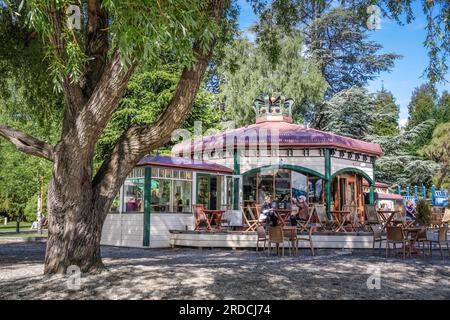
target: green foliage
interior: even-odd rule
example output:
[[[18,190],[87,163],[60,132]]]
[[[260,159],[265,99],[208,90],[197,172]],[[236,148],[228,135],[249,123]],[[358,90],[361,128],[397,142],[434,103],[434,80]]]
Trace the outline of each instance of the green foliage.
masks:
[[[221,89],[225,99],[225,105],[228,119],[233,120],[236,126],[248,125],[255,122],[255,114],[252,103],[255,98],[264,95],[270,95],[278,93],[294,99],[294,107],[293,112],[295,120],[300,121],[311,111],[311,107],[322,100],[326,88],[326,84],[313,60],[305,58],[303,53],[304,47],[300,33],[284,38],[280,43],[280,58],[279,63],[272,65],[260,46],[243,37],[237,38],[229,48],[225,49],[226,56],[220,68]]]
[[[391,92],[387,91],[383,88],[382,90],[376,93],[375,102],[375,110],[380,114],[386,114],[386,116],[381,119],[377,119],[374,124],[373,133],[380,136],[393,136],[399,133],[398,125],[399,113],[399,106],[395,102],[395,98]]]
[[[183,67],[179,64],[167,60],[164,64],[152,65],[147,64],[141,66],[133,76],[130,81],[127,89],[120,103],[118,108],[113,115],[97,145],[96,161],[101,162],[111,150],[124,130],[128,128],[132,125],[137,125],[141,126],[150,125],[157,120],[170,102],[179,79]],[[182,127],[193,133],[194,121],[201,121],[203,130],[218,127],[220,121],[223,113],[217,107],[217,100],[216,95],[208,92],[203,86],[198,93],[193,107]],[[159,152],[168,154],[173,143],[169,142]]]
[[[369,135],[364,138],[367,140],[379,144],[384,152],[383,156],[376,160],[376,179],[394,185],[412,185],[416,184],[421,185],[422,183],[429,187],[431,186],[433,177],[439,168],[439,165],[433,161],[428,160],[424,160],[419,157],[413,152],[411,152],[411,145],[417,137],[428,131],[430,127],[434,125],[434,120],[428,120],[412,128],[400,131],[397,135],[389,136],[383,136]]]
[[[367,135],[373,133],[376,121],[380,121],[384,118],[384,114],[377,112],[373,95],[368,93],[366,89],[358,87],[354,87],[342,91],[334,95],[330,100],[325,102],[322,113],[323,117],[321,124],[322,129],[328,131],[358,139],[362,139]]]
[[[319,68],[328,84],[327,97],[353,86],[363,86],[370,80],[374,79],[380,72],[390,70],[393,66],[395,60],[401,56],[391,53],[380,54],[379,52],[383,47],[378,43],[368,40],[368,33],[364,23],[367,18],[363,20],[353,3],[345,6],[337,6],[333,1],[314,1],[284,0],[282,1],[271,1],[259,7],[260,22],[255,28],[257,42],[272,64],[275,64],[282,60],[279,50],[281,46],[281,34],[296,32],[298,27],[305,36],[305,42],[307,46],[307,52],[317,60]]]
[[[119,50],[123,64],[126,68],[136,59],[142,61],[158,61],[162,52],[171,52],[176,54],[178,62],[186,66],[193,62],[192,45],[193,39],[198,40],[199,45],[205,49],[215,35],[224,30],[232,31],[232,26],[225,24],[219,26],[209,13],[209,2],[201,0],[178,0],[170,1],[150,0],[146,1],[134,0],[127,1],[117,0],[104,0],[101,7],[108,12],[108,24],[107,28],[110,53],[114,50]],[[93,58],[87,55],[87,44],[85,35],[87,28],[87,1],[83,0],[76,2],[69,0],[28,0],[24,2],[19,15],[15,13],[19,11],[21,0],[8,0],[5,7],[2,6],[4,15],[9,14],[23,26],[28,26],[31,31],[36,31],[41,37],[44,44],[50,74],[55,88],[61,91],[62,85],[66,78],[69,82],[76,83],[82,81],[88,61]],[[81,10],[81,30],[70,29],[65,19],[55,24],[54,20],[58,21],[60,12],[63,18],[70,4],[78,4]]]
[[[431,223],[432,217],[432,211],[430,205],[426,200],[422,199],[420,199],[417,205],[416,221],[421,225],[428,225]]]
[[[407,127],[408,129],[422,122],[431,120],[435,123],[413,141],[410,147],[411,147],[410,152],[417,152],[431,142],[433,131],[438,124],[450,121],[450,100],[448,92],[443,92],[439,98],[433,86],[429,84],[424,84],[414,90],[408,107],[409,117]]]
[[[277,40],[272,31],[275,26],[282,27],[286,32],[297,27],[305,27],[309,35],[308,43],[310,43],[313,51],[318,51],[318,55],[323,55],[329,49],[334,47],[337,53],[348,50],[348,52],[367,50],[366,45],[372,46],[369,42],[359,42],[360,37],[357,33],[366,33],[367,9],[369,5],[378,5],[381,9],[384,18],[392,19],[400,24],[413,22],[416,14],[413,10],[415,1],[381,0],[359,0],[355,1],[277,0],[268,1],[258,0],[249,0],[262,21],[257,34],[266,44],[266,52],[270,55],[275,55],[273,59],[277,59]],[[446,0],[421,0],[422,9],[427,18],[427,34],[423,44],[428,48],[429,63],[424,72],[431,83],[446,82],[445,78],[448,70],[448,59],[450,51],[450,2]],[[377,62],[388,62],[380,68],[389,68],[389,59],[395,58],[394,56],[382,58],[380,54],[381,60],[376,58],[370,61],[374,63],[371,67],[369,61],[360,61],[354,60],[341,73],[346,73],[350,69],[358,72],[358,66],[362,66],[360,74],[374,75],[370,68],[378,68]],[[350,78],[343,78],[347,81],[352,81],[353,73],[349,72]],[[346,89],[352,85],[362,85],[359,83],[347,84]],[[334,93],[342,90],[342,87],[336,89]],[[351,39],[357,40],[352,44]],[[332,46],[327,46],[328,41]],[[352,67],[356,64],[356,68]]]
[[[440,124],[434,129],[431,142],[419,151],[420,154],[440,164],[440,172],[438,178],[437,186],[440,188],[445,181],[450,179],[450,122]]]

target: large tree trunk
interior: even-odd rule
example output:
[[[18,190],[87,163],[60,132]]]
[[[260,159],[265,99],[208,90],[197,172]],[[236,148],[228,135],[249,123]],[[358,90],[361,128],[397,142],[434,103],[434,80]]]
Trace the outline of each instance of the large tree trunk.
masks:
[[[76,265],[84,272],[93,272],[101,270],[103,266],[100,253],[100,245],[104,208],[98,208],[92,187],[92,158],[93,152],[80,152],[72,142],[68,143],[62,142],[55,150],[52,178],[49,187],[47,205],[49,216],[49,234],[46,253],[44,273],[64,273],[69,265]]]
[[[102,11],[99,0],[91,0],[89,4],[89,42],[87,55],[97,57],[88,68],[83,87],[72,83],[67,78],[64,84],[65,109],[60,141],[54,147],[15,129],[0,124],[0,135],[6,138],[23,152],[41,157],[53,162],[52,179],[50,183],[47,199],[47,207],[49,218],[49,232],[44,270],[45,274],[64,273],[71,264],[79,267],[82,272],[98,272],[104,268],[101,258],[100,243],[103,223],[112,202],[128,174],[143,155],[162,145],[168,141],[173,130],[182,124],[191,108],[210,59],[215,41],[210,41],[206,49],[197,43],[192,46],[196,59],[191,68],[185,68],[169,105],[165,111],[153,125],[142,127],[131,126],[122,136],[95,176],[93,178],[93,161],[96,143],[118,105],[121,97],[135,68],[135,62],[126,71],[122,68],[119,50],[115,50],[106,64],[107,41],[108,37],[102,35],[108,16]],[[226,0],[210,0],[211,16],[220,23]],[[61,26],[63,13],[52,10],[47,15],[56,27]],[[64,47],[58,42],[62,39],[58,28],[55,28],[53,44],[58,51]]]

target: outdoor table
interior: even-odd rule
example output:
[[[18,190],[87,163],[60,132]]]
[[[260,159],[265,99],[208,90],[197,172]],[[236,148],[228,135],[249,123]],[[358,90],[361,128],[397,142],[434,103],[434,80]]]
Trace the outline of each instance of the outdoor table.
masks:
[[[410,242],[411,249],[411,253],[417,253],[418,251],[416,247],[416,243],[417,237],[420,231],[422,231],[426,228],[423,226],[418,226],[414,227],[409,227],[402,229],[408,234],[406,235],[411,235]]]
[[[339,232],[342,228],[343,232],[347,232],[346,231],[344,227],[344,223],[348,220],[348,216],[349,216],[351,212],[347,210],[336,210],[334,211],[330,211],[333,215],[338,225],[338,228],[334,231]]]
[[[216,225],[215,229],[221,231],[221,223],[222,215],[226,212],[223,210],[204,210],[205,213],[210,215],[210,224],[214,221]]]
[[[395,221],[391,220],[393,219],[396,213],[401,212],[399,211],[391,210],[387,210],[381,211],[381,209],[378,213],[382,219],[384,223],[383,228],[382,226],[382,231],[385,230],[386,226],[388,226]],[[390,215],[386,218],[387,217],[383,214],[386,213]]]
[[[281,226],[285,226],[286,224],[285,222],[286,220],[290,215],[292,211],[292,209],[274,209],[274,210],[277,215],[279,222]]]

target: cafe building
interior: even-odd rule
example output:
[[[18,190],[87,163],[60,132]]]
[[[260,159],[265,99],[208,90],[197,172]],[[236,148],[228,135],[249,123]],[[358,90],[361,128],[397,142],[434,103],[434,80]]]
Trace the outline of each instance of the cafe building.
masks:
[[[255,100],[254,107],[257,115],[255,123],[242,128],[228,129],[221,133],[185,140],[173,147],[171,156],[157,155],[142,159],[126,180],[104,224],[102,243],[114,245],[148,247],[170,247],[173,231],[193,234],[194,226],[193,204],[202,204],[208,210],[223,210],[233,222],[233,230],[220,231],[228,237],[238,237],[241,207],[262,202],[267,195],[279,208],[290,208],[293,198],[304,197],[309,204],[323,204],[328,212],[342,209],[347,205],[358,206],[362,218],[364,207],[364,191],[367,191],[368,203],[374,203],[375,179],[375,159],[383,154],[379,145],[334,134],[294,123],[291,113],[293,100],[280,97]],[[196,232],[205,240],[217,232]]]

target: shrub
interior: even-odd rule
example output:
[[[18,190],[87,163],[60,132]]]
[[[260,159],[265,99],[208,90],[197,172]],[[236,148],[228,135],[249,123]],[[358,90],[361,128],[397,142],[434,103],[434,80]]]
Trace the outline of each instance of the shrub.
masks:
[[[418,201],[417,208],[417,212],[416,214],[417,222],[422,225],[428,225],[431,223],[432,217],[432,211],[430,206],[428,202],[422,199]]]

